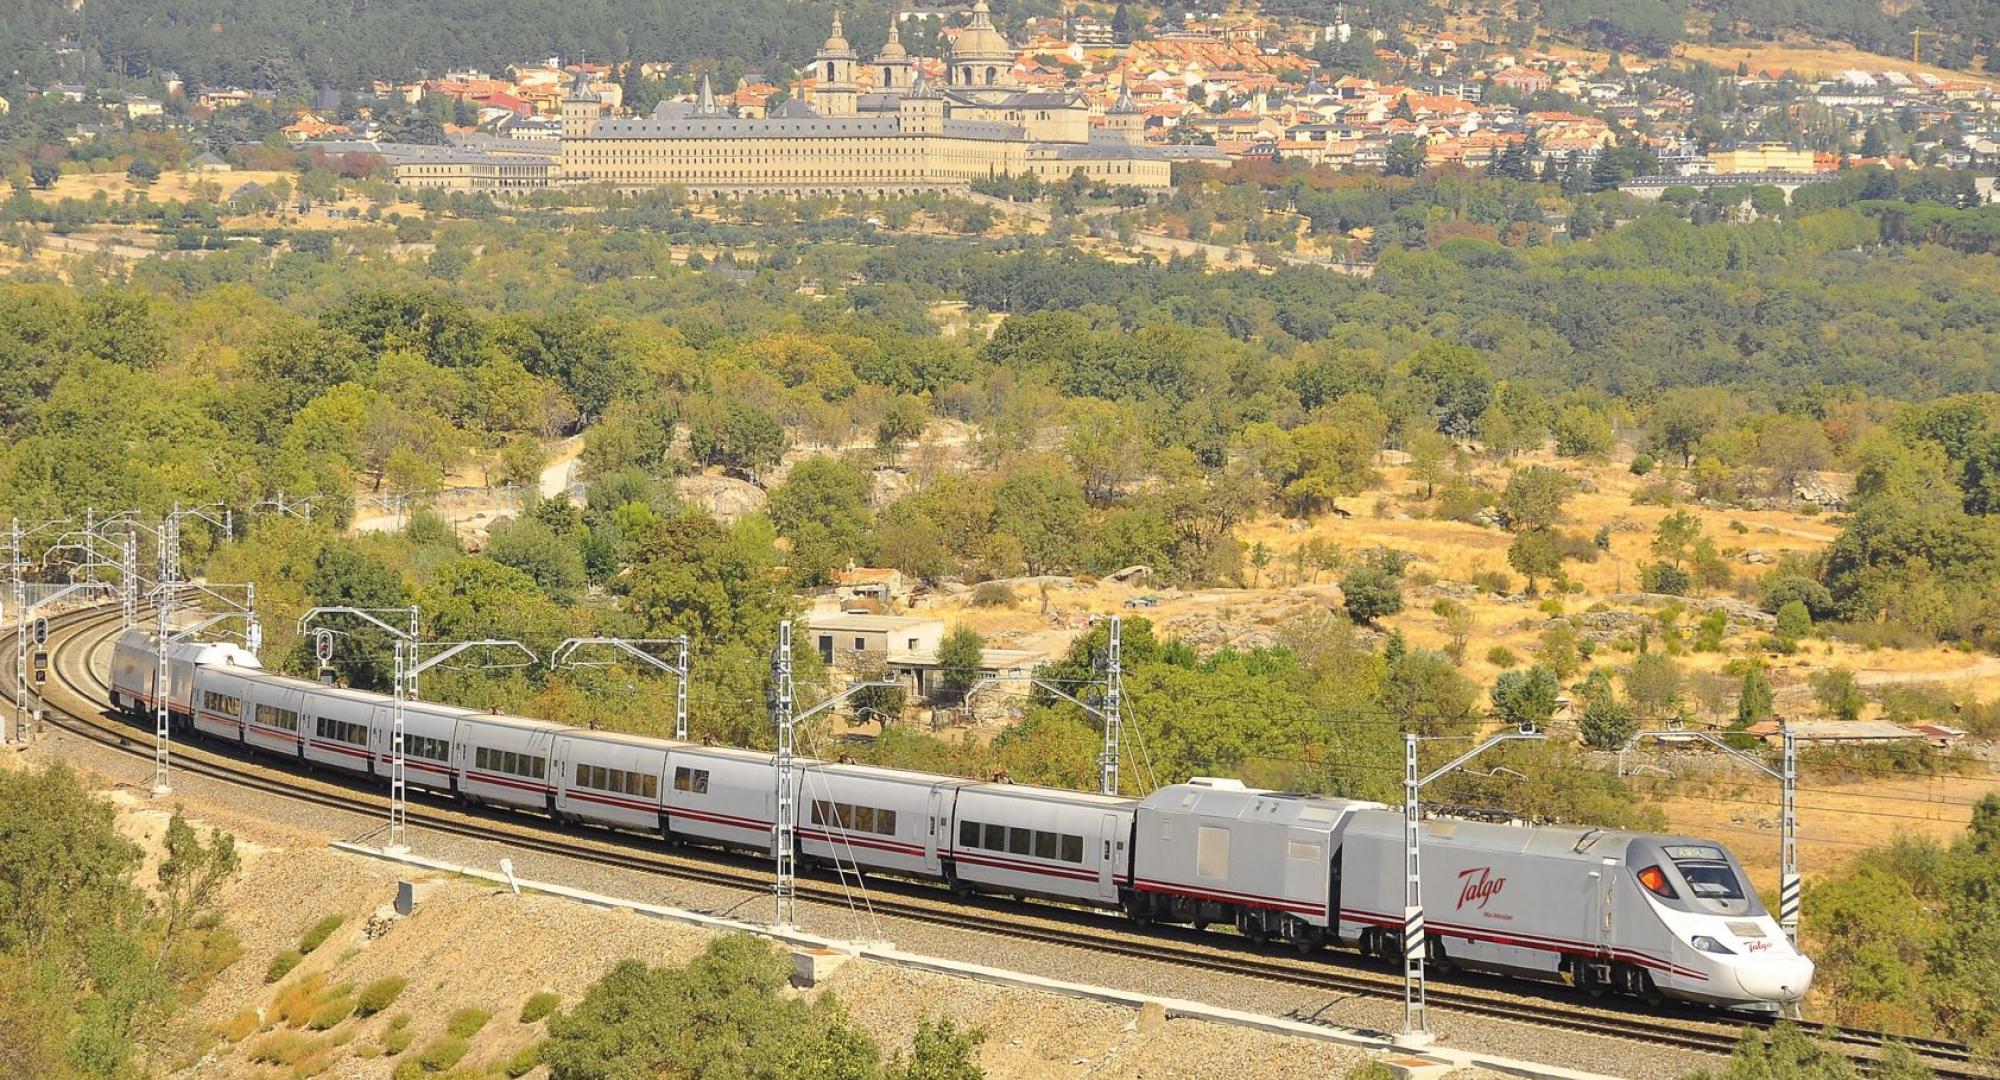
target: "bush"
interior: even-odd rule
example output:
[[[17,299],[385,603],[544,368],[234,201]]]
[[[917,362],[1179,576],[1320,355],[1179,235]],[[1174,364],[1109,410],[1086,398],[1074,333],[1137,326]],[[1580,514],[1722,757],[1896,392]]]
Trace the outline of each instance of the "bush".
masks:
[[[306,1026],[314,1031],[324,1031],[337,1026],[355,1012],[356,1003],[353,997],[344,995],[336,997],[322,1005],[313,1015]]]
[[[1017,603],[1017,597],[1012,587],[1000,582],[989,581],[980,583],[973,589],[971,601],[974,606],[983,607],[1011,607]]]
[[[1812,618],[1805,603],[1796,599],[1785,601],[1777,613],[1776,636],[1789,646],[1794,644],[1812,631]]]
[[[1513,581],[1504,571],[1496,570],[1480,571],[1471,578],[1470,583],[1488,593],[1495,595],[1510,595],[1513,591]]]
[[[468,1040],[484,1027],[492,1015],[489,1011],[473,1008],[459,1009],[452,1015],[446,1026],[446,1032],[449,1036]]]
[[[1788,603],[1795,601],[1800,602],[1814,619],[1824,619],[1835,613],[1834,601],[1828,589],[1820,583],[1802,575],[1786,573],[1773,573],[1759,580],[1760,608],[1775,615]]]
[[[1341,583],[1344,604],[1350,617],[1358,624],[1372,624],[1377,618],[1401,612],[1403,605],[1401,570],[1393,570],[1381,560],[1354,567],[1343,576]]]
[[[264,978],[266,984],[274,983],[282,979],[298,966],[304,957],[301,953],[293,949],[288,949],[274,956],[267,968]]]
[[[391,1020],[389,1028],[382,1038],[383,1053],[388,1056],[398,1055],[407,1050],[414,1040],[415,1029],[409,1025],[410,1018],[408,1014],[400,1014]]]
[[[1498,667],[1509,668],[1519,665],[1520,657],[1505,646],[1494,645],[1485,656],[1488,662]]]
[[[396,1001],[407,985],[406,980],[399,976],[388,976],[369,983],[357,996],[356,1013],[364,1018],[382,1012]]]
[[[447,1034],[431,1041],[419,1051],[415,1060],[425,1072],[442,1072],[451,1068],[466,1056],[470,1048],[469,1039],[462,1036]]]
[[[1643,477],[1651,473],[1656,465],[1656,460],[1651,454],[1642,452],[1636,455],[1629,466],[1629,470],[1633,475]]]
[[[336,914],[325,917],[311,927],[300,940],[297,952],[308,955],[326,941],[328,937],[344,923],[346,917]]]
[[[259,1017],[256,1011],[246,1009],[239,1012],[217,1028],[218,1035],[227,1042],[233,1044],[238,1043],[259,1030],[260,1024]]]
[[[292,1065],[303,1059],[317,1048],[318,1040],[299,1031],[282,1030],[271,1034],[251,1045],[247,1053],[250,1060],[258,1063],[287,1066]]]
[[[1642,591],[1673,596],[1683,596],[1688,592],[1692,582],[1689,574],[1685,570],[1663,561],[1651,564],[1642,570]]]
[[[520,1014],[519,1021],[524,1024],[531,1024],[539,1021],[554,1012],[560,1001],[559,995],[551,991],[542,991],[531,996],[524,1005]]]
[[[1399,1075],[1392,1067],[1380,1061],[1370,1060],[1357,1065],[1344,1074],[1344,1080],[1397,1080]]]
[[[541,1062],[543,1042],[537,1041],[523,1047],[507,1059],[501,1070],[510,1078],[518,1078],[537,1067]]]
[[[1852,672],[1839,668],[1829,668],[1810,674],[1808,681],[1815,699],[1825,714],[1832,719],[1843,721],[1857,721],[1866,704],[1866,698],[1860,685]]]

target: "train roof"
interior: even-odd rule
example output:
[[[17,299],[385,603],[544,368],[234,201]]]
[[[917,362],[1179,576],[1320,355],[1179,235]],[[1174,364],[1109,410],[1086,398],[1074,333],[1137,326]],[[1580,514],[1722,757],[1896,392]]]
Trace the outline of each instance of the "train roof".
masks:
[[[689,744],[668,738],[621,732],[617,732],[571,727],[567,733],[569,737],[581,740],[636,746],[666,750],[679,748]]]
[[[580,730],[571,725],[556,722],[501,713],[475,710],[468,710],[458,718],[467,723],[481,723],[517,729],[566,733],[576,732]]]
[[[1193,782],[1162,787],[1141,801],[1140,808],[1148,811],[1199,815],[1207,817],[1308,826],[1330,825],[1354,811],[1382,808],[1380,803],[1332,797],[1249,788],[1236,781],[1199,779]]]
[[[1634,842],[1698,845],[1727,849],[1726,845],[1702,837],[1646,833],[1628,830],[1566,825],[1513,825],[1449,818],[1432,818],[1421,823],[1426,838],[1469,849],[1596,861],[1602,858],[1622,858]],[[1403,820],[1400,811],[1360,814],[1349,831],[1373,835],[1401,835]]]
[[[1100,806],[1109,809],[1135,809],[1141,802],[1137,798],[1107,795],[1038,785],[980,781],[967,783],[961,791],[999,796],[1084,805]]]
[[[968,785],[974,782],[964,778],[869,764],[816,760],[811,765],[812,771],[929,786],[940,784]]]

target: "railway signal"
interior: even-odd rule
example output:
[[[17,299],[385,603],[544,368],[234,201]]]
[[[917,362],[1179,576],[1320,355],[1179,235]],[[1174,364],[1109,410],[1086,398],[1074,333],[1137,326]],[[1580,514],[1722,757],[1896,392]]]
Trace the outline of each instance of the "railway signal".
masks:
[[[48,638],[48,619],[44,616],[38,616],[33,622],[33,639],[36,646],[45,646]]]

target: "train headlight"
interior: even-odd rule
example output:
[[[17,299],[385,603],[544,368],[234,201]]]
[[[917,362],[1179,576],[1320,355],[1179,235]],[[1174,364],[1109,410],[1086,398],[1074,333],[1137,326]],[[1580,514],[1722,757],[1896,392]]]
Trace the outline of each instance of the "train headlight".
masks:
[[[1696,935],[1691,938],[1691,944],[1700,951],[1721,955],[1735,955],[1734,951],[1714,938],[1706,935]]]

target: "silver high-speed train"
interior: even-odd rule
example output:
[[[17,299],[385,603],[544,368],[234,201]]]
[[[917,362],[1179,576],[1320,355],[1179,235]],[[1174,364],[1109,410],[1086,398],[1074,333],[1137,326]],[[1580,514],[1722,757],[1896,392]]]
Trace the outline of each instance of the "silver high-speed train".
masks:
[[[799,860],[938,882],[958,892],[1041,898],[1124,912],[1136,921],[1232,926],[1249,940],[1311,951],[1338,942],[1384,958],[1399,956],[1404,882],[1401,814],[1369,802],[1249,789],[1233,780],[1196,779],[1136,799],[802,759],[793,771]],[[1421,831],[1429,956],[1434,962],[1656,1000],[1670,997],[1730,1008],[1772,1010],[1805,996],[1814,965],[1792,948],[1725,847],[1715,841],[1604,830],[1432,820]],[[691,843],[770,853],[774,842],[776,766],[772,754],[603,732],[425,702],[404,705],[406,782],[469,802],[505,806]],[[390,771],[392,712],[389,697],[272,674],[233,645],[192,643],[169,649],[167,699],[174,726],[305,766],[385,779]],[[139,716],[154,713],[158,663],[151,635],[133,630],[119,639],[112,660],[112,703]]]

